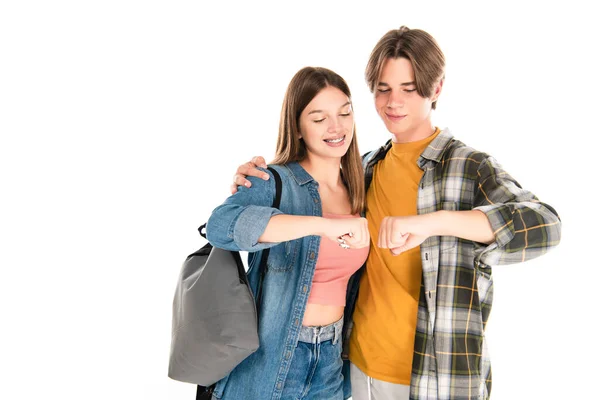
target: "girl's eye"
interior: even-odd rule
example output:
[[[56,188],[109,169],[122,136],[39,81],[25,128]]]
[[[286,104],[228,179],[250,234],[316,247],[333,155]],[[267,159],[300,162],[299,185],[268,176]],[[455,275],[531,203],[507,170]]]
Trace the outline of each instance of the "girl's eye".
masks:
[[[326,119],[324,118],[319,120],[315,120],[312,122],[319,123],[320,123],[324,121]]]
[[[341,114],[339,115],[345,117],[350,115],[350,113],[346,113],[345,114]]]
[[[411,93],[417,90],[415,89],[406,89],[405,92],[410,93]]]

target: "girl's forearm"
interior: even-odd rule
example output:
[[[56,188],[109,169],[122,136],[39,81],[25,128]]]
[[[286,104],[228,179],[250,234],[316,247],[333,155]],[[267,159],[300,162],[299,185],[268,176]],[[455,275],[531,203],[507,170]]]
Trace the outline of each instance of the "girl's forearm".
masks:
[[[309,216],[303,216],[280,214],[271,218],[263,234],[259,238],[259,242],[263,243],[268,242],[272,243],[277,242],[282,242],[292,240],[311,235],[322,235],[324,230],[323,226],[325,219],[321,217]]]

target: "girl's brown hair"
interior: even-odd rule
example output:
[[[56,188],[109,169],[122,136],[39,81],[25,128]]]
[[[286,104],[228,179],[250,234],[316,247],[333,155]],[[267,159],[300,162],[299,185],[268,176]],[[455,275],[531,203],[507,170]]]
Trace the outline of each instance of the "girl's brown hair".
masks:
[[[329,69],[317,67],[305,67],[296,73],[289,84],[285,94],[281,112],[277,145],[275,158],[271,163],[280,164],[302,161],[307,155],[304,142],[300,138],[299,119],[302,112],[317,94],[326,87],[334,87],[338,89],[351,99],[351,94],[345,79]],[[341,170],[342,178],[347,188],[353,214],[363,212],[365,204],[364,174],[356,136],[356,129],[354,128],[353,137],[348,150],[341,160]]]

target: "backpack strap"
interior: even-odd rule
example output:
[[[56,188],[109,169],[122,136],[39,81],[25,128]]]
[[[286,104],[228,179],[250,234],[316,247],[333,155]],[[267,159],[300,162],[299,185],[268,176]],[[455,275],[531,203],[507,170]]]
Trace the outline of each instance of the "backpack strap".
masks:
[[[282,185],[282,183],[281,178],[279,174],[274,168],[268,166],[268,170],[271,171],[274,176],[276,185],[276,189],[275,198],[273,202],[273,207],[275,208],[279,208],[281,199]]]
[[[198,229],[200,235],[205,239],[207,239],[206,234],[206,227],[207,223],[203,223]]]
[[[257,317],[260,317],[259,312],[262,299],[262,285],[264,277],[267,271],[267,261],[270,251],[269,247],[264,250],[263,249],[260,264],[260,272],[256,299],[256,303]],[[271,167],[268,167],[268,169],[273,175],[275,179],[276,190],[275,197],[273,204],[273,208],[279,208],[280,204],[282,187],[282,183],[281,178],[277,171]]]

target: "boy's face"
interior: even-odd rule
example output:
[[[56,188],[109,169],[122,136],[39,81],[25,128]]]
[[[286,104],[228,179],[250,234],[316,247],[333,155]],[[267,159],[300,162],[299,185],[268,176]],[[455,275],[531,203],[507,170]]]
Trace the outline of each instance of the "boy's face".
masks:
[[[405,58],[389,58],[384,63],[379,81],[374,94],[376,110],[389,131],[394,135],[393,142],[410,142],[426,138],[432,134],[431,115],[432,104],[441,91],[441,83],[437,84],[431,98],[424,98],[417,93],[413,68],[409,60]]]

